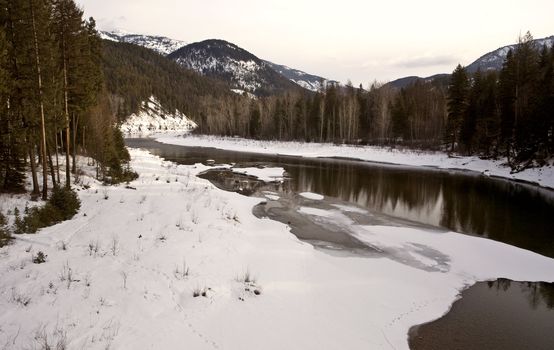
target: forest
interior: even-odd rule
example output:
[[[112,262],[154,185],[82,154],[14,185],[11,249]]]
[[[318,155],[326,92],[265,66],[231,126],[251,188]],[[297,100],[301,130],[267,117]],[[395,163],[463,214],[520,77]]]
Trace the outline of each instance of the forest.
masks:
[[[529,33],[520,39],[515,49],[509,52],[500,72],[491,71],[469,74],[463,66],[458,66],[450,77],[442,77],[428,81],[420,80],[402,89],[397,89],[388,84],[373,83],[369,89],[329,84],[321,93],[292,93],[251,100],[246,104],[225,107],[217,114],[201,112],[204,117],[199,120],[199,133],[234,135],[252,138],[380,145],[440,150],[453,154],[476,155],[483,157],[506,157],[510,166],[517,171],[534,164],[541,165],[554,154],[554,49],[545,47],[536,47]]]
[[[469,73],[461,66],[456,67],[452,75],[442,76],[427,80],[419,79],[403,88],[399,89],[390,84],[373,83],[368,89],[347,85],[327,84],[324,90],[318,93],[295,89],[271,96],[252,98],[231,93],[229,85],[222,81],[199,75],[152,51],[133,45],[104,41],[104,70],[110,95],[120,120],[138,110],[141,102],[154,94],[167,109],[179,109],[198,123],[197,133],[236,136],[260,139],[383,145],[383,146],[441,150],[450,154],[475,155],[493,158],[506,157],[515,172],[533,164],[541,165],[554,154],[553,134],[554,124],[553,50],[546,47],[536,47],[532,37],[528,32],[508,55],[500,72],[492,71]]]
[[[225,82],[199,75],[152,51],[135,45],[105,41],[99,38],[94,19],[84,19],[82,10],[71,0],[0,0],[0,191],[24,192],[27,170],[31,173],[32,195],[48,198],[48,185],[70,187],[72,174],[76,173],[76,155],[84,153],[96,163],[98,177],[106,182],[124,181],[134,175],[127,166],[129,159],[118,123],[139,109],[141,102],[153,95],[168,109],[179,109],[198,123],[197,133],[237,136],[262,139],[380,145],[440,150],[453,154],[476,155],[483,157],[505,157],[515,171],[537,164],[541,165],[554,154],[554,48],[536,47],[530,33],[522,37],[514,50],[509,52],[500,72],[491,71],[469,74],[460,64],[450,76],[418,81],[401,89],[375,82],[369,89],[347,85],[329,84],[319,93],[296,89],[277,95],[255,98],[234,94]],[[60,168],[65,175],[60,179]]]
[[[29,168],[31,175],[33,196],[47,199],[49,182],[55,187],[70,188],[72,176],[76,171],[76,154],[86,154],[96,161],[98,177],[107,182],[120,180],[131,174],[124,166],[130,160],[124,145],[122,136],[117,128],[115,116],[111,111],[110,99],[103,74],[102,59],[102,44],[95,27],[94,19],[84,19],[82,10],[71,0],[0,0],[0,191],[20,192],[25,190],[25,179]],[[64,177],[60,177],[60,158],[63,153],[65,160]]]

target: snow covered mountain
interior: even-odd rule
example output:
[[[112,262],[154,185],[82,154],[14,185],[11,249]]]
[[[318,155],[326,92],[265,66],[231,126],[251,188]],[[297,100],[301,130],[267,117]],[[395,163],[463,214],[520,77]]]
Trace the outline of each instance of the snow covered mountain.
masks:
[[[499,48],[484,55],[466,67],[466,69],[469,73],[473,73],[480,69],[481,71],[494,70],[500,70],[507,55],[510,50],[514,50],[517,44],[512,44]],[[438,74],[424,78],[423,77],[413,76],[405,77],[391,81],[386,84],[396,88],[401,89],[413,84],[417,81],[433,81],[439,79],[444,81],[451,75],[447,74]],[[554,44],[554,35],[549,37],[534,40],[535,45],[539,48],[545,45],[551,48]]]
[[[100,35],[102,39],[139,45],[155,51],[165,56],[187,44],[186,42],[161,36],[156,36],[136,34],[127,33],[120,31],[114,31],[110,32],[104,31],[100,31]]]
[[[196,128],[197,124],[191,120],[178,110],[172,112],[165,110],[153,95],[148,101],[143,102],[139,112],[128,117],[120,127],[121,131],[125,134],[138,134],[145,135],[155,133],[171,131],[189,131]]]
[[[120,42],[130,43],[148,48],[156,51],[175,60],[185,67],[206,75],[221,79],[229,83],[235,92],[254,92],[257,96],[299,86],[305,89],[313,91],[319,91],[324,88],[326,83],[338,83],[338,82],[314,75],[292,68],[260,59],[249,52],[231,43],[221,40],[208,40],[188,45],[183,41],[171,39],[166,37],[127,33],[122,31],[101,31],[100,34],[103,39]],[[283,81],[279,75],[295,84],[295,86]],[[273,74],[269,69],[279,74]],[[175,52],[182,48],[181,52]]]
[[[325,78],[307,73],[299,70],[282,65],[277,64],[267,61],[263,61],[267,64],[273,69],[288,79],[292,81],[306,89],[313,91],[321,91],[325,87],[326,83],[334,83],[338,84],[337,81],[328,80]]]
[[[285,91],[299,89],[300,87],[273,69],[267,62],[260,59],[251,53],[233,44],[223,40],[212,39],[187,45],[170,54],[168,58],[172,59],[184,67],[198,72],[203,75],[213,77],[225,81],[230,84],[231,88],[253,93],[258,96],[268,95]]]
[[[494,70],[500,70],[506,57],[509,50],[514,50],[517,44],[509,45],[497,49],[482,56],[474,62],[467,66],[468,72],[476,72],[479,68],[481,71]],[[546,38],[538,39],[534,40],[534,42],[537,47],[541,47],[545,45],[549,47],[552,47],[554,43],[554,35]]]

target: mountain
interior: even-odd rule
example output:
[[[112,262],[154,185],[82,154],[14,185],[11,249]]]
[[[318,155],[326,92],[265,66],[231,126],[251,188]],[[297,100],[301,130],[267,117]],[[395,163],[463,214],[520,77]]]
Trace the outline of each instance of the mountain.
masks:
[[[277,64],[267,61],[263,61],[267,64],[274,70],[282,75],[288,79],[294,82],[304,88],[315,92],[320,91],[324,88],[327,82],[337,84],[340,82],[334,81],[330,81],[325,78],[307,73],[305,72],[282,65]]]
[[[134,113],[139,113],[143,102],[148,100],[153,96],[166,111],[173,111],[177,110],[193,118],[198,118],[207,107],[215,106],[222,101],[241,98],[229,90],[228,84],[215,79],[199,75],[195,72],[185,69],[173,61],[153,51],[137,45],[103,40],[103,67],[107,90],[113,96],[112,101],[113,107],[120,118],[124,118]]]
[[[236,45],[223,40],[212,39],[187,45],[166,56],[184,67],[195,71],[203,75],[228,82],[234,91],[239,90],[252,93],[258,96],[264,96],[292,90],[301,90],[300,86],[292,82],[276,71],[266,62]]]
[[[494,70],[500,70],[507,55],[510,50],[514,50],[517,44],[512,44],[497,49],[482,56],[478,59],[466,67],[467,71],[471,73],[476,72],[479,68],[481,71]],[[534,39],[534,44],[538,47],[542,47],[544,44],[548,47],[552,47],[554,43],[554,36],[544,38],[540,39]]]
[[[418,82],[431,82],[447,80],[450,76],[450,74],[437,74],[432,76],[426,77],[411,76],[397,79],[386,84],[395,88],[400,89],[405,88]]]
[[[290,84],[274,81],[269,87],[267,81],[256,81],[255,76],[246,71],[254,69],[262,72],[266,66],[302,88],[313,91],[320,91],[327,82],[339,83],[331,80],[282,65],[259,59],[253,55],[233,44],[220,40],[207,40],[200,43],[195,43],[186,51],[198,51],[204,45],[213,45],[208,51],[213,51],[211,55],[205,51],[205,55],[197,52],[194,58],[187,54],[181,55],[172,55],[171,57],[187,68],[193,69],[202,74],[213,76],[226,81],[233,87],[233,91],[240,93],[245,91],[250,92],[256,91],[258,95],[263,91],[279,91],[287,85],[291,88]],[[164,37],[126,33],[121,31],[100,31],[101,37],[106,40],[129,43],[152,49],[165,56],[170,54],[185,46],[185,42]],[[210,73],[202,59],[211,59],[214,66],[217,60],[220,67],[229,66],[217,73],[212,71]],[[251,66],[245,62],[252,58],[256,64]],[[216,48],[216,42],[221,42],[220,49]],[[248,59],[240,63],[242,58]],[[268,74],[262,73],[267,79]],[[241,78],[250,76],[245,80]],[[228,53],[232,56],[225,57]],[[235,56],[244,56],[238,58]]]
[[[121,42],[133,44],[153,50],[165,56],[187,44],[186,42],[161,36],[156,36],[126,33],[119,31],[114,31],[110,32],[104,31],[100,31],[100,35],[102,39],[118,42]]]
[[[517,44],[512,44],[499,48],[484,55],[466,67],[466,70],[470,73],[474,73],[478,70],[484,71],[493,70],[500,70],[507,55],[510,50],[514,50]],[[449,74],[437,74],[432,76],[424,78],[416,76],[405,77],[392,81],[386,84],[396,88],[404,88],[415,83],[417,81],[432,81],[440,78],[441,79],[449,76]],[[551,48],[554,44],[554,36],[543,38],[534,40],[534,42],[537,47],[541,47],[544,45]]]

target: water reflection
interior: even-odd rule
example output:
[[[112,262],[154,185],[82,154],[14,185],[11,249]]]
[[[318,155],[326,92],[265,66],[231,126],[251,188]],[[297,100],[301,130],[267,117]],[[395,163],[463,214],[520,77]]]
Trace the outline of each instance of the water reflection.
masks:
[[[554,283],[532,282],[517,282],[504,279],[500,279],[495,281],[478,283],[462,292],[462,298],[456,301],[449,312],[439,319],[429,323],[412,327],[409,336],[410,349],[488,349],[517,350],[521,349],[548,350],[554,349],[554,335],[552,331],[554,323]]]
[[[311,159],[232,152],[203,148],[194,148],[161,144],[148,139],[127,139],[128,146],[146,148],[163,158],[183,164],[192,164],[212,159],[219,163],[265,162],[286,168],[291,180],[275,189],[286,193],[307,191],[319,193],[363,206],[371,210],[464,233],[479,235],[537,252],[554,258],[554,226],[551,219],[554,215],[554,192],[535,187],[473,174],[448,171],[434,171],[412,168],[377,165],[369,163],[322,159]]]
[[[499,280],[487,282],[488,287],[493,290],[506,292],[511,288],[519,288],[522,295],[524,295],[531,308],[536,309],[543,307],[554,310],[554,283],[538,282],[516,282],[506,279],[497,279]]]

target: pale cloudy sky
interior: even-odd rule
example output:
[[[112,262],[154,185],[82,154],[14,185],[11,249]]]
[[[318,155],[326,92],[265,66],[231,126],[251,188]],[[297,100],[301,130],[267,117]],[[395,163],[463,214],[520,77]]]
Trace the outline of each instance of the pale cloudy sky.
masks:
[[[333,0],[232,0],[76,0],[84,9],[86,15],[95,17],[101,30],[123,29],[130,32],[161,35],[192,42],[215,38],[227,40],[244,48],[261,58],[336,80],[367,84],[373,80],[386,81],[410,75],[426,76],[438,73],[451,72],[457,63],[467,65],[486,52],[516,41],[519,34],[530,30],[536,39],[554,34],[554,0],[470,0],[462,1],[432,0]]]

